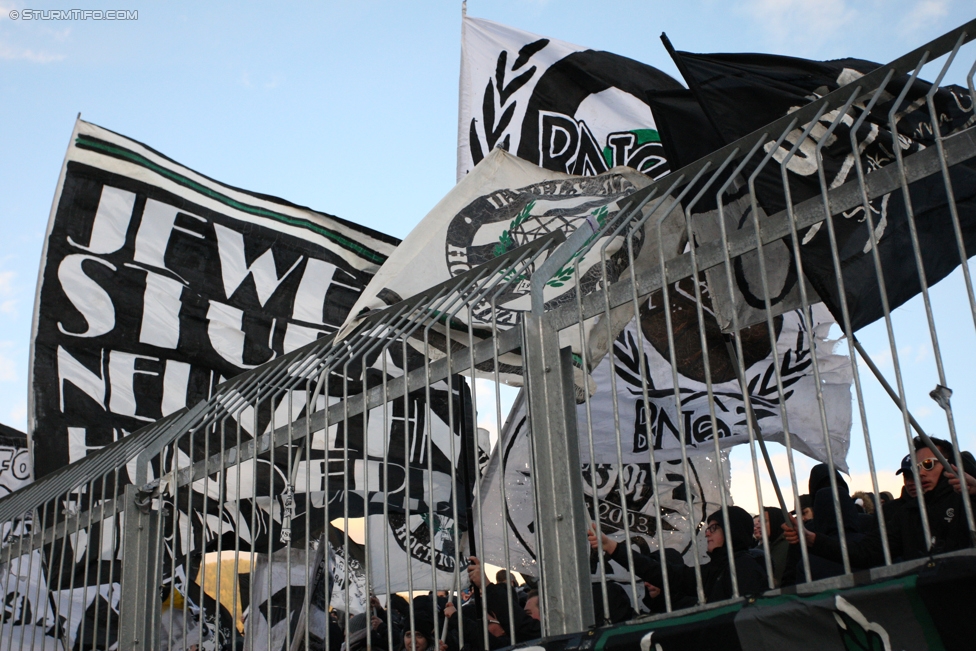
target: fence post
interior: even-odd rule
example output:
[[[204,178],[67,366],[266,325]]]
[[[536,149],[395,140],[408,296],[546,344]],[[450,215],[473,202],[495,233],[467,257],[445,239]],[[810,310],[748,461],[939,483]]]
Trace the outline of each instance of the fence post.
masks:
[[[548,636],[586,631],[594,622],[589,552],[586,536],[587,519],[583,493],[576,418],[571,349],[560,350],[557,331],[546,317],[524,313],[523,318],[523,343],[532,449],[532,474],[535,497],[536,550],[541,576],[541,595],[544,631]]]
[[[153,493],[130,484],[126,486],[124,495],[125,507],[123,521],[121,598],[120,611],[119,648],[143,651],[158,651],[160,638],[159,629],[161,618],[161,598],[159,589],[161,580],[160,550],[157,545],[160,510],[151,508]]]

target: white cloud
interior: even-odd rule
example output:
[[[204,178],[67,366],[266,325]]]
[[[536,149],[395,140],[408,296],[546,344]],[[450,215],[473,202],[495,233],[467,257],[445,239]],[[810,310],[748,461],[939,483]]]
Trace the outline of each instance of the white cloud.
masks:
[[[918,349],[915,359],[915,363],[919,363],[923,362],[927,359],[929,351],[929,345],[923,343]]]
[[[0,43],[0,59],[7,60],[21,60],[41,64],[64,60],[64,55],[14,46],[4,43]]]
[[[36,46],[29,47],[14,42],[20,38],[44,39],[62,43],[68,41],[73,29],[69,26],[59,29],[54,29],[51,25],[36,21],[11,20],[9,12],[22,7],[6,2],[0,2],[0,24],[5,26],[6,32],[0,36],[0,60],[15,61],[24,61],[33,63],[44,64],[60,61],[66,58],[63,54],[52,52]]]
[[[0,303],[0,313],[11,315],[16,315],[16,300],[10,299],[12,300],[7,300]]]
[[[12,293],[13,289],[13,282],[16,277],[16,272],[12,271],[4,271],[0,273],[0,295],[8,295]]]
[[[742,8],[754,18],[767,36],[767,40],[779,47],[789,46],[790,50],[801,55],[822,46],[826,42],[835,38],[848,26],[854,24],[858,17],[858,11],[847,4],[846,0],[747,0]]]
[[[918,2],[911,8],[900,22],[899,29],[905,35],[910,35],[926,28],[937,24],[949,14],[948,4],[950,4],[948,0],[923,0]]]
[[[924,361],[928,353],[927,347],[924,343],[918,350],[909,345],[902,346],[897,350],[899,367],[903,368],[906,361],[914,359],[915,362],[919,362]],[[887,370],[892,368],[892,356],[890,347],[887,347],[882,350],[875,353],[870,353],[871,359],[880,369]],[[867,368],[862,358],[858,355],[858,362],[861,368]]]

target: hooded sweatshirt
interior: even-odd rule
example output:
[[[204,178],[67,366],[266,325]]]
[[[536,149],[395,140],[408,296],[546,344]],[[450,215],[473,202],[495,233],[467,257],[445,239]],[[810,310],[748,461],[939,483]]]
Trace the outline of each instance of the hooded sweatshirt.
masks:
[[[924,493],[924,497],[932,541],[931,550],[927,549],[921,519],[921,513],[917,498],[909,496],[905,490],[901,497],[886,504],[883,510],[892,562],[922,558],[935,554],[969,548],[968,526],[961,496],[953,490],[944,474],[933,489]],[[852,568],[856,570],[880,565],[884,563],[881,535],[877,523],[873,520],[873,526],[857,541],[848,541],[848,550]],[[817,534],[812,551],[821,556],[840,562],[841,556],[839,541],[833,537]]]
[[[722,527],[726,540],[725,544],[708,553],[710,562],[701,566],[702,586],[706,603],[733,598],[732,584],[727,545],[731,544],[736,575],[740,595],[758,594],[768,588],[765,572],[748,551],[752,544],[753,518],[740,507],[730,506],[728,510],[730,523],[725,523],[721,510],[711,514],[707,520],[708,524],[717,523]],[[682,564],[674,563],[668,560],[667,567],[672,598],[680,601],[696,597],[697,588],[694,568]],[[633,552],[634,572],[644,581],[660,586],[663,580],[661,565],[657,556],[648,556]],[[626,548],[622,544],[618,544],[611,558],[623,566],[628,567]]]

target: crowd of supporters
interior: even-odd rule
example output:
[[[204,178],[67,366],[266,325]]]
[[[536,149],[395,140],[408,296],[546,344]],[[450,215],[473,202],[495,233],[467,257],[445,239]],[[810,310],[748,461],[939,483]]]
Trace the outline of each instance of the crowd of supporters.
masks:
[[[851,492],[841,473],[835,473],[836,498],[827,465],[819,464],[810,471],[807,494],[801,495],[795,510],[788,513],[777,507],[766,507],[755,517],[738,506],[727,507],[727,520],[721,509],[707,517],[704,531],[709,561],[700,565],[700,575],[674,550],[666,550],[663,566],[659,553],[645,554],[632,547],[629,556],[625,545],[591,529],[587,537],[591,547],[625,568],[630,568],[645,588],[637,611],[624,586],[611,580],[606,583],[606,613],[602,584],[593,583],[593,600],[598,625],[626,621],[640,614],[665,612],[664,565],[672,610],[709,602],[762,593],[770,588],[768,568],[775,588],[844,574],[842,540],[853,572],[885,564],[884,539],[892,563],[970,547],[970,534],[963,502],[961,476],[964,471],[967,491],[976,502],[976,460],[967,452],[962,454],[963,468],[944,469],[930,449],[916,439],[915,448],[921,491],[915,482],[911,456],[906,456],[897,472],[905,482],[900,497],[889,493]],[[386,648],[385,622],[393,621],[395,642],[405,651],[433,650],[436,628],[439,651],[485,650],[484,627],[490,650],[540,637],[540,598],[529,584],[519,586],[511,575],[501,570],[493,583],[487,579],[477,558],[471,556],[468,572],[473,588],[458,599],[443,593],[413,599],[413,620],[407,602],[397,596],[389,617],[376,605],[374,647]],[[802,519],[807,548],[809,576],[800,550],[797,517]],[[953,445],[940,439],[932,439],[946,459],[955,459]],[[930,534],[925,537],[922,511]],[[464,628],[463,646],[459,633]]]
[[[844,574],[844,547],[852,572],[886,564],[885,543],[892,563],[921,558],[971,547],[971,537],[962,494],[962,473],[968,493],[976,502],[976,461],[970,453],[962,452],[963,471],[954,465],[946,471],[932,450],[916,439],[915,450],[921,491],[916,484],[910,455],[904,458],[897,472],[905,483],[898,499],[886,492],[878,494],[862,492],[852,494],[840,473],[835,473],[836,497],[827,464],[820,464],[811,469],[807,494],[801,495],[796,510],[786,514],[778,507],[765,507],[760,515],[752,516],[737,506],[728,506],[728,522],[720,509],[707,518],[705,533],[709,562],[701,565],[701,596],[694,568],[686,565],[679,556],[665,556],[672,609],[734,597],[732,573],[733,567],[739,595],[754,595],[769,589],[769,568],[773,587],[782,587]],[[663,567],[658,554],[645,555],[632,549],[633,571],[646,584],[649,594],[659,595],[663,582]],[[588,535],[591,548],[599,547],[615,561],[629,568],[627,549],[605,535],[598,541],[595,528]],[[947,441],[932,439],[946,460],[955,459],[954,447]],[[797,513],[802,520],[808,555],[809,575],[803,559]],[[664,610],[662,600],[656,596],[649,605],[651,612]]]
[[[626,621],[644,613],[664,613],[667,609],[666,586],[671,610],[765,592],[771,585],[778,588],[844,574],[844,548],[852,572],[886,564],[885,547],[892,563],[968,548],[971,540],[962,494],[962,473],[967,491],[976,503],[976,461],[969,452],[962,453],[963,468],[944,469],[933,451],[916,439],[915,455],[920,485],[916,485],[911,456],[905,456],[897,473],[905,482],[900,495],[851,492],[841,473],[835,473],[833,485],[827,465],[819,464],[810,471],[807,494],[800,495],[795,510],[788,513],[777,507],[766,507],[755,517],[736,505],[717,510],[706,518],[704,534],[709,560],[696,568],[688,564],[676,550],[666,548],[663,565],[659,552],[645,553],[598,533],[594,524],[587,534],[595,565],[601,555],[632,571],[643,588],[637,608],[621,582],[593,582],[593,601],[598,626]],[[500,569],[491,582],[478,558],[471,556],[466,567],[471,588],[460,592],[440,592],[414,596],[410,601],[394,593],[385,608],[377,597],[371,597],[369,613],[348,617],[333,609],[329,623],[329,649],[354,651],[369,646],[381,651],[486,651],[541,637],[541,606],[532,576],[520,585],[512,574]],[[953,445],[940,439],[932,439],[946,460],[955,459]],[[802,519],[808,559],[804,564],[797,518]],[[199,641],[190,636],[175,648],[190,648]]]

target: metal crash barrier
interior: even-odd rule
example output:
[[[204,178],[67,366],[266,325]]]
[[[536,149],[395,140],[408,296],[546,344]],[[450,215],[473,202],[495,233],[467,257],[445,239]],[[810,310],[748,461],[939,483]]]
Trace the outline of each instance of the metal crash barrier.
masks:
[[[31,608],[50,610],[47,627],[16,627],[17,605],[7,604],[0,648],[142,649],[205,648],[287,649],[420,648],[404,631],[430,631],[427,648],[492,648],[643,617],[667,619],[785,587],[784,565],[801,595],[837,588],[904,573],[943,551],[966,555],[976,529],[966,473],[960,472],[952,542],[947,548],[927,509],[927,471],[969,467],[963,451],[975,441],[957,406],[975,402],[965,370],[976,330],[976,302],[968,265],[976,136],[973,116],[975,63],[961,60],[976,28],[972,22],[874,71],[857,75],[759,130],[634,192],[613,220],[581,220],[570,236],[552,232],[405,301],[367,315],[353,326],[219,385],[208,400],[159,421],[1,500],[3,581],[18,581]],[[902,476],[919,488],[902,503],[916,512],[923,553],[915,554],[881,506],[884,491],[875,460],[879,445],[909,456]],[[729,493],[732,481],[747,484],[758,505],[773,504],[771,523],[792,525],[796,542],[784,553],[782,531],[760,525],[748,564],[739,559],[742,518]],[[923,417],[906,375],[915,372],[896,333],[916,329],[937,383]],[[537,585],[538,622],[515,590],[501,589],[488,564],[517,572]],[[550,304],[542,298],[547,283],[581,274],[582,260],[599,260],[586,288]],[[860,482],[873,514],[858,513],[838,466],[849,452],[864,460]],[[512,328],[497,317],[515,297],[529,296]],[[933,146],[913,146],[896,135],[905,119]],[[804,495],[817,491],[816,532],[802,518]],[[949,92],[939,84],[962,67],[969,88]],[[852,154],[833,167],[824,152],[841,140]],[[508,383],[524,387],[510,414],[503,413]],[[893,413],[896,429],[870,430],[880,411]],[[729,461],[736,442],[752,451],[744,465]],[[917,284],[917,292],[890,270],[896,262]],[[933,85],[919,81],[923,67],[935,60]],[[951,296],[930,286],[950,273]],[[928,258],[936,243],[949,272]],[[951,101],[963,120],[954,123],[942,103]],[[810,456],[825,463],[807,480]],[[494,445],[478,440],[490,421]],[[948,447],[930,438],[942,431]]]

